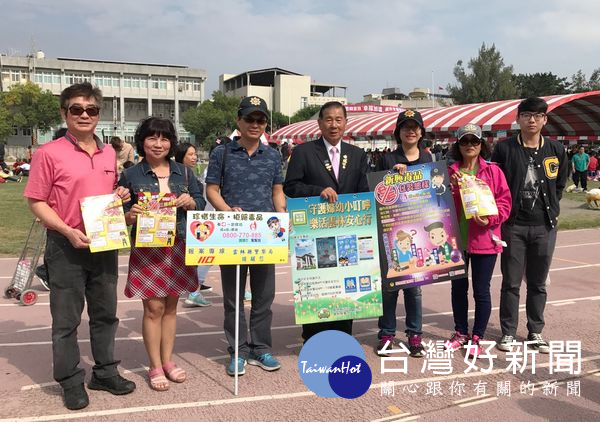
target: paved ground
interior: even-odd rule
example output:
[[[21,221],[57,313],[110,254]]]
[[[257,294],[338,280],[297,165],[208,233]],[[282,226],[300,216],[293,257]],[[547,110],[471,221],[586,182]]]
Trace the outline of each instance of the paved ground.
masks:
[[[209,274],[208,284],[217,287],[208,295],[215,305],[207,308],[179,308],[178,335],[175,348],[177,361],[188,370],[189,380],[181,385],[172,385],[170,391],[163,393],[151,391],[145,380],[146,355],[141,338],[141,301],[127,299],[122,295],[127,267],[127,256],[120,257],[119,314],[121,322],[117,337],[117,354],[124,372],[139,385],[133,394],[121,398],[90,390],[91,405],[82,411],[69,412],[62,405],[60,389],[51,379],[50,319],[47,293],[40,291],[40,301],[33,307],[23,307],[7,299],[0,300],[0,370],[2,374],[0,420],[33,421],[75,419],[130,421],[165,420],[191,421],[278,420],[326,420],[363,421],[413,420],[436,421],[445,419],[482,420],[498,420],[510,415],[511,420],[600,420],[600,333],[598,320],[600,293],[599,267],[600,229],[560,232],[552,269],[544,334],[550,340],[581,340],[581,366],[579,374],[549,373],[549,355],[537,356],[535,375],[529,367],[524,373],[507,372],[507,355],[499,351],[491,373],[473,372],[465,374],[462,354],[454,355],[452,375],[434,375],[430,369],[421,374],[424,360],[408,358],[408,374],[380,374],[380,360],[373,352],[377,324],[374,319],[355,321],[355,336],[365,349],[367,361],[373,372],[373,388],[358,400],[326,399],[313,395],[300,380],[297,365],[300,348],[300,329],[294,325],[289,265],[277,266],[277,294],[274,306],[274,351],[284,365],[280,371],[268,373],[256,367],[248,367],[246,374],[240,378],[240,395],[233,396],[233,380],[225,374],[226,346],[222,329],[222,311],[218,273],[214,268]],[[452,327],[449,282],[423,288],[425,340],[445,340]],[[499,302],[500,276],[497,267],[492,284],[494,309],[486,337],[494,341],[500,335],[497,306]],[[91,360],[87,322],[79,330],[82,364],[89,371]],[[8,284],[16,263],[15,258],[1,258],[0,263],[0,283]],[[543,395],[543,382],[557,380],[556,396]],[[532,396],[520,393],[521,381],[537,384]],[[510,382],[509,396],[497,396],[497,382]],[[453,381],[464,383],[464,392],[459,396],[449,391]],[[394,396],[382,395],[382,383],[394,382]],[[487,384],[486,396],[477,396],[473,386],[480,381]],[[581,396],[567,395],[567,382],[574,386],[578,380]],[[518,334],[521,341],[526,334],[523,304]],[[428,383],[439,382],[442,394],[428,394]],[[398,311],[400,328],[403,324],[404,309],[401,301]]]

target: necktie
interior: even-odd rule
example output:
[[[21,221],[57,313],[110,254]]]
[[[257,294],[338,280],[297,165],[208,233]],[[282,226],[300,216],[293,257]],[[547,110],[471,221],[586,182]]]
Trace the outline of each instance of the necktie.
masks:
[[[339,167],[339,155],[336,147],[332,147],[330,151],[331,153],[331,160],[333,169],[336,179],[338,179]]]

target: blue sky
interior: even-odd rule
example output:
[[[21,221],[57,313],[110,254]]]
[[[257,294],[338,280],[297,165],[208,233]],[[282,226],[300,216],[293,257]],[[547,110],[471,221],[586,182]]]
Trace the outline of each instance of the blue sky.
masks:
[[[270,67],[279,67],[312,76],[313,80],[348,85],[348,98],[354,102],[361,100],[364,94],[380,92],[384,87],[397,87],[406,93],[416,87],[432,87],[432,73],[435,88],[455,82],[452,71],[458,59],[466,62],[476,55],[482,43],[495,44],[507,64],[513,66],[516,73],[550,72],[569,77],[580,69],[589,77],[592,71],[600,66],[600,2],[593,0],[570,2],[553,0],[539,1],[411,1],[324,1],[299,0],[294,2],[231,0],[208,1],[190,0],[102,0],[94,2],[21,0],[2,3],[3,19],[0,28],[0,52],[25,55],[34,49],[44,50],[47,57],[66,57],[176,64],[205,69],[208,73],[207,96],[218,87],[218,75]]]

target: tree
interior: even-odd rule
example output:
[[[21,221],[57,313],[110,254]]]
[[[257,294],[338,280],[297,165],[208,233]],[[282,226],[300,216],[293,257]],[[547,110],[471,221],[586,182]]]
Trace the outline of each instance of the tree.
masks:
[[[277,111],[273,111],[272,114],[272,124],[273,128],[269,130],[271,131],[269,132],[273,132],[289,124],[290,122],[290,118],[282,113]]]
[[[519,98],[538,97],[552,95],[559,95],[569,93],[569,84],[566,77],[561,78],[551,72],[544,72],[546,73],[523,74],[514,75],[513,80],[517,86],[518,92]]]
[[[488,102],[492,101],[516,98],[518,93],[517,88],[513,80],[513,67],[504,65],[503,59],[499,51],[497,51],[494,43],[489,49],[484,42],[479,50],[478,57],[469,60],[468,67],[472,72],[468,73],[464,69],[462,60],[458,61],[453,72],[458,84],[456,85],[448,85],[447,90],[451,95],[457,104],[463,104],[479,102]]]
[[[588,82],[588,89],[591,91],[600,90],[600,68],[596,68],[592,73]]]
[[[47,131],[61,122],[60,107],[59,100],[48,90],[43,92],[39,86],[29,81],[24,84],[17,84],[10,87],[9,91],[4,94],[2,102],[9,112],[11,126],[27,127],[32,129],[32,145],[37,145],[37,134],[38,130]]]
[[[303,121],[308,120],[312,117],[321,110],[319,105],[309,105],[297,111],[291,118],[291,123],[295,123]]]
[[[204,101],[195,108],[188,109],[182,116],[182,123],[185,129],[196,136],[198,145],[208,149],[217,136],[228,136],[236,128],[237,110],[239,99],[234,97],[228,97],[218,90],[212,93],[212,99]]]
[[[584,73],[583,73],[581,69],[577,71],[577,73],[572,75],[571,79],[570,90],[573,93],[584,92],[589,90],[589,86]]]
[[[13,132],[13,128],[11,122],[11,116],[9,111],[3,103],[3,98],[4,94],[0,93],[0,142],[4,140],[10,136]]]

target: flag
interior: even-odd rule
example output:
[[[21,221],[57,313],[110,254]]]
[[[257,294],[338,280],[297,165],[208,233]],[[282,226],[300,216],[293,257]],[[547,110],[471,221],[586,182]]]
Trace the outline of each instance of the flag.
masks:
[[[438,90],[442,91],[445,89],[441,86],[438,86]]]

